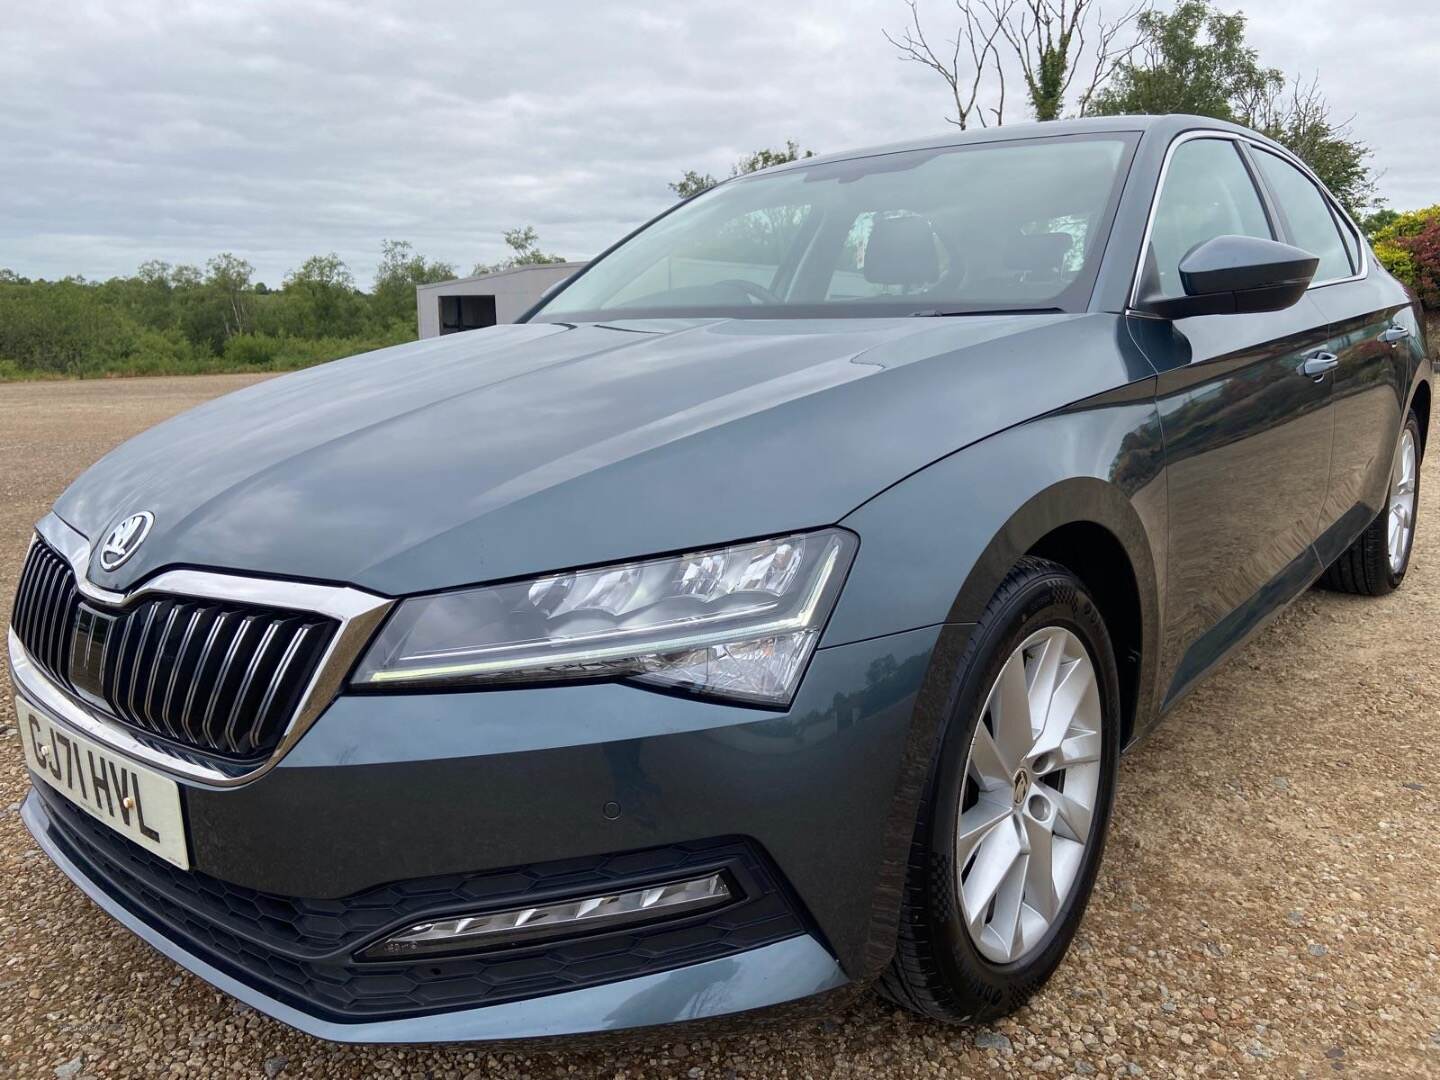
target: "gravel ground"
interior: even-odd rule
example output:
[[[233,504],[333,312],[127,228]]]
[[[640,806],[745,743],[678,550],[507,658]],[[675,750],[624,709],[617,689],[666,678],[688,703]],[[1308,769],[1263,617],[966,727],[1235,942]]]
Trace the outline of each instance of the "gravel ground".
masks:
[[[1054,1076],[1440,1076],[1440,779],[1433,742],[1440,725],[1440,685],[1434,637],[1440,622],[1440,523],[1433,518],[1440,475],[1431,462],[1414,567],[1403,591],[1381,601],[1308,593],[1173,714],[1156,735],[1123,762],[1113,834],[1094,900],[1071,954],[1047,988],[1023,1012],[987,1030],[952,1029],[922,1023],[868,996],[836,1021],[794,1023],[721,1039],[619,1040],[564,1052],[413,1051],[333,1048],[262,1017],[185,973],[108,920],[35,850],[15,811],[27,787],[7,684],[0,687],[0,1075],[69,1077],[135,1075],[534,1077],[922,1077],[1041,1073]],[[245,376],[0,386],[0,602],[7,612],[28,531],[70,479],[112,445],[180,409],[254,380]]]

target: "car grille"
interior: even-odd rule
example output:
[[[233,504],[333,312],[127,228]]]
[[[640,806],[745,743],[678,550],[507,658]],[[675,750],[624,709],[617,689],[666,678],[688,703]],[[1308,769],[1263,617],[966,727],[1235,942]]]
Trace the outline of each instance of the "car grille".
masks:
[[[807,925],[769,860],[745,839],[718,838],[625,853],[394,882],[334,900],[304,899],[256,891],[192,871],[182,871],[107,828],[40,783],[34,789],[45,810],[47,835],[83,874],[140,919],[188,951],[254,989],[315,1015],[342,1021],[388,1019],[530,998],[631,978],[732,955],[804,933]],[[728,905],[683,918],[551,941],[494,948],[481,953],[390,962],[357,960],[354,955],[389,932],[445,912],[521,906],[556,897],[622,889],[630,883],[691,877],[714,870],[724,871],[735,885],[736,899]]]
[[[97,605],[80,595],[69,562],[37,538],[22,570],[11,624],[30,656],[56,682],[138,732],[168,743],[233,760],[251,760],[270,755],[282,738],[336,631],[336,621],[310,613],[177,596],[152,596],[120,609]]]
[[[17,592],[12,618],[12,626],[33,659],[52,676],[69,671],[69,657],[75,619],[79,604],[79,594],[69,563],[37,538],[31,548],[23,569]]]

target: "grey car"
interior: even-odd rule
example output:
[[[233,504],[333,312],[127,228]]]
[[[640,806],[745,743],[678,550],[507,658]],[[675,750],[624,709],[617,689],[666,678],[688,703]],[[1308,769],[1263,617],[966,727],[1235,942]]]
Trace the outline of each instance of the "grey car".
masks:
[[[799,162],[728,182],[672,209],[608,250],[516,324],[423,341],[277,378],[197,408],[117,448],[77,480],[36,527],[7,643],[32,790],[21,813],[39,845],[98,905],[175,961],[263,1012],[328,1039],[374,1042],[519,1039],[728,1017],[804,999],[829,1009],[865,985],[940,1021],[989,1019],[1016,1007],[1051,975],[1073,937],[1100,865],[1120,754],[1281,607],[1313,583],[1371,596],[1399,587],[1409,563],[1434,376],[1413,298],[1378,265],[1352,220],[1297,159],[1253,131],[1185,116],[1087,120],[976,132]]]

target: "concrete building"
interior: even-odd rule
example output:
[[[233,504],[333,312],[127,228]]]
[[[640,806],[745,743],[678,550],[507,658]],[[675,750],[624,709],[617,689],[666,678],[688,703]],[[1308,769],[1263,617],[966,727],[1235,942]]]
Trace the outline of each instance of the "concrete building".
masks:
[[[416,287],[419,337],[426,338],[499,324],[513,322],[539,300],[545,291],[585,266],[584,261],[552,264],[518,266],[504,271]]]

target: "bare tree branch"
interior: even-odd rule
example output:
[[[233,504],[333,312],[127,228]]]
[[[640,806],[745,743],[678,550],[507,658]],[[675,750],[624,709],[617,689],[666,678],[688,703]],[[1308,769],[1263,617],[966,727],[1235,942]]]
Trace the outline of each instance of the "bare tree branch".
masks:
[[[1275,72],[1247,87],[1231,104],[1237,120],[1270,136],[1304,161],[1353,215],[1374,204],[1376,173],[1367,163],[1371,149],[1351,134],[1352,116],[1345,118],[1332,116],[1329,103],[1319,88],[1318,77],[1287,79]]]
[[[1093,51],[1094,60],[1078,102],[1079,115],[1086,114],[1094,97],[1141,46],[1133,30],[1153,0],[1137,0],[1116,19],[1106,20],[1097,0],[953,0],[959,17],[956,32],[947,52],[937,52],[925,33],[916,0],[904,0],[910,12],[909,25],[897,35],[882,30],[887,41],[897,49],[901,60],[918,63],[938,73],[950,90],[956,116],[945,118],[965,130],[973,123],[1004,125],[1007,67],[1001,51],[1007,47],[1017,65],[1037,120],[1059,119],[1082,64],[1081,59]],[[983,88],[993,87],[996,106],[978,105]]]
[[[1112,22],[1105,22],[1103,15],[1098,18],[1094,66],[1091,76],[1078,100],[1078,115],[1085,116],[1093,98],[1115,75],[1121,67],[1130,61],[1140,46],[1140,40],[1130,35],[1143,13],[1150,9],[1150,0],[1141,0]],[[1084,52],[1083,32],[1076,53]]]
[[[1006,84],[1005,67],[999,60],[997,49],[995,68],[997,87],[997,104],[991,109],[996,127],[1003,126],[1006,94]]]
[[[948,61],[935,51],[925,34],[918,11],[918,0],[904,0],[910,10],[910,25],[903,30],[898,38],[883,30],[886,40],[896,48],[902,61],[918,63],[936,72],[950,88],[956,116],[945,120],[965,130],[974,119],[983,127],[987,125],[983,109],[977,108],[987,71],[993,68],[1000,90],[1001,107],[993,110],[997,124],[1003,121],[1004,74],[996,42],[1002,33],[1005,19],[1016,0],[984,0],[980,15],[965,0],[955,0],[962,22],[952,42]],[[969,64],[962,64],[962,48],[969,52]]]

